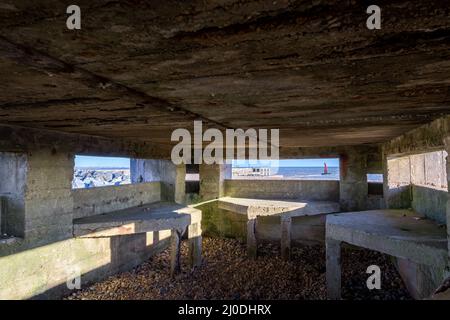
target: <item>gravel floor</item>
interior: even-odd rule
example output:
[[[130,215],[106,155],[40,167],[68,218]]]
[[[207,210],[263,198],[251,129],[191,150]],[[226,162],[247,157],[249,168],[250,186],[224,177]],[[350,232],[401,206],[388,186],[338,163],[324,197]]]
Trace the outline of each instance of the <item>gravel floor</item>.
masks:
[[[265,244],[260,247],[260,255],[256,261],[246,258],[245,245],[234,239],[203,238],[203,252],[204,264],[193,271],[187,269],[187,245],[183,241],[182,250],[182,262],[183,272],[172,281],[169,276],[169,253],[167,249],[131,271],[116,275],[73,294],[66,299],[298,299],[326,299],[325,274],[325,249],[321,246],[305,246],[293,248],[292,262],[285,262],[279,258],[279,247],[274,244]],[[342,293],[344,299],[410,299],[398,274],[387,256],[372,251],[343,249],[343,286]],[[366,267],[372,264],[378,265],[382,272],[381,290],[368,290],[366,286]]]

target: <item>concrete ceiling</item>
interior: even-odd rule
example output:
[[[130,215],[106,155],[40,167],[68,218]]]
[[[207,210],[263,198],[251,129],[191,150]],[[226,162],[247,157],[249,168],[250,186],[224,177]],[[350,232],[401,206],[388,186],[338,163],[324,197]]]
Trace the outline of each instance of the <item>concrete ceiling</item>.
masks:
[[[367,1],[318,0],[312,1],[145,1],[136,0],[122,1],[56,1],[0,0],[0,123],[101,136],[133,139],[169,145],[172,130],[180,127],[191,128],[194,119],[203,120],[208,127],[227,128],[280,128],[280,144],[285,147],[311,147],[367,144],[383,142],[450,112],[450,7],[447,1],[376,1],[382,9],[382,29],[372,31],[365,28]],[[82,9],[82,30],[71,31],[66,28],[66,7],[74,2]]]

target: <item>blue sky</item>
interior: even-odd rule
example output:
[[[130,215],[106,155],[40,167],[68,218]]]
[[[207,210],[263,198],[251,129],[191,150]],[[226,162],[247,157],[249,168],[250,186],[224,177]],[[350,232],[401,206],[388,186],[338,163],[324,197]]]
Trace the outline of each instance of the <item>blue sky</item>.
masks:
[[[78,154],[75,158],[75,167],[79,168],[82,167],[90,167],[113,168],[124,168],[122,167],[129,168],[130,166],[130,159],[128,158],[97,157],[93,156],[78,156]]]
[[[329,167],[339,167],[339,159],[335,158],[320,158],[318,159],[299,159],[279,160],[279,167],[323,167],[325,161]],[[247,160],[233,160],[233,166],[246,167],[251,166]],[[261,161],[261,166],[269,166],[273,167],[275,162],[267,161]]]
[[[75,158],[75,167],[79,168],[82,167],[90,167],[113,168],[129,168],[130,164],[130,159],[128,158],[103,157],[87,156],[78,156],[78,154]],[[329,167],[339,167],[339,159],[328,159],[301,159],[279,160],[279,167],[323,167],[325,161]],[[245,167],[252,166],[247,160],[233,160],[233,166]],[[274,166],[274,162],[266,161],[261,161],[260,166]]]

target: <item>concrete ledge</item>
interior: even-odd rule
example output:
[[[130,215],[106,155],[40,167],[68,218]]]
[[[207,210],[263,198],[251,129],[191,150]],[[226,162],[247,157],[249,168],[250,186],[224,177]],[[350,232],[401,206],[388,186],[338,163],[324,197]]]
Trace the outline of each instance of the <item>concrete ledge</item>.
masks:
[[[187,227],[188,229],[190,256],[189,262],[192,267],[201,265],[201,211],[191,207],[186,207],[174,203],[162,202],[145,205],[117,211],[74,220],[74,227],[73,232],[76,237],[89,238],[108,237],[128,235],[166,230],[171,230],[171,239],[170,243],[171,253],[171,276],[173,276],[181,271],[180,262],[180,252],[181,238]]]
[[[73,233],[75,237],[106,237],[155,231],[175,229],[183,232],[188,225],[201,222],[201,210],[172,203],[160,202],[146,205],[126,209],[73,220],[74,226]]]
[[[340,299],[340,280],[341,274],[340,247],[341,241],[357,246],[381,252],[395,257],[405,259],[420,264],[442,268],[447,265],[447,242],[446,229],[410,210],[373,210],[329,215],[326,219],[327,271],[327,294],[330,299]]]
[[[223,197],[219,199],[219,208],[249,216],[249,219],[258,216],[270,216],[277,215],[287,217],[305,216],[329,213],[335,213],[340,211],[340,207],[338,202],[324,201],[289,200],[283,200],[255,199],[243,198]]]
[[[326,238],[344,242],[385,253],[396,257],[408,259],[420,264],[431,265],[445,265],[447,261],[447,245],[446,230],[434,222],[410,210],[373,210],[371,211],[365,211],[328,215],[326,221]]]
[[[292,219],[294,217],[317,215],[338,212],[340,208],[339,203],[328,201],[280,200],[239,198],[227,197],[221,197],[218,202],[219,209],[223,209],[246,216],[247,222],[247,230],[246,234],[247,242],[247,252],[250,257],[257,258],[257,251],[258,241],[256,232],[257,228],[257,220],[258,216],[279,216],[280,220],[281,238],[280,236],[282,258],[286,260],[290,259]]]

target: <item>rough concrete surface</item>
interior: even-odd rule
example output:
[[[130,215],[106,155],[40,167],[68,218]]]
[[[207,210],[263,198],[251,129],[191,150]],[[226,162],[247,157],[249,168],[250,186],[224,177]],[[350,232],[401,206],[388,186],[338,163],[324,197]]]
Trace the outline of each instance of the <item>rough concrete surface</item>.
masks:
[[[228,166],[200,164],[200,199],[207,200],[231,197],[294,199],[339,202],[342,211],[363,211],[382,200],[368,199],[367,173],[384,172],[384,208],[413,208],[429,219],[422,219],[403,210],[400,217],[391,210],[338,216],[329,218],[326,231],[328,236],[407,259],[422,266],[399,260],[396,264],[410,292],[423,293],[440,280],[436,270],[449,266],[450,212],[448,193],[450,162],[443,151],[450,152],[450,7],[447,0],[411,1],[379,1],[382,11],[382,29],[367,30],[366,1],[314,0],[139,1],[77,0],[82,12],[82,30],[67,30],[67,0],[36,1],[4,0],[0,6],[0,196],[6,202],[1,209],[0,231],[9,234],[0,241],[0,298],[55,297],[67,292],[68,266],[76,266],[86,284],[134,267],[169,244],[170,230],[95,239],[73,239],[73,220],[159,201],[185,203],[185,165],[177,166],[170,162],[171,134],[177,128],[193,129],[193,120],[202,120],[204,129],[280,129],[280,158],[339,157],[341,182],[229,181]],[[217,203],[200,204],[206,234],[245,238],[249,230],[255,239],[282,239],[284,257],[288,256],[289,241],[324,241],[324,215],[283,220],[266,217],[248,222],[248,218],[218,208]],[[71,190],[75,154],[132,157],[132,185],[91,191]],[[323,264],[313,264],[324,250],[300,257],[301,267],[273,262],[262,279],[271,285],[270,272],[293,272],[280,275],[285,291],[266,294],[244,289],[241,297],[298,298],[325,297]],[[207,275],[222,272],[242,285],[261,284],[260,279],[252,280],[251,268],[243,276],[223,263],[218,269],[205,266]],[[218,245],[228,251],[230,261],[242,261],[240,266],[261,267],[242,258],[242,247],[227,242]],[[190,224],[188,239],[200,249],[201,226]],[[299,283],[290,282],[294,272],[312,270],[319,280],[316,284],[303,273]],[[199,297],[235,297],[206,290],[198,280]],[[172,247],[180,244],[180,234],[171,235]],[[163,297],[194,296],[190,294],[159,294]],[[441,152],[427,157],[417,154],[432,151]],[[220,253],[210,249],[213,263]],[[307,292],[296,293],[300,282]]]
[[[438,266],[445,266],[447,251],[445,229],[434,222],[408,210],[373,210],[367,211],[327,215],[327,219],[326,232],[327,238],[345,242],[355,245],[383,252],[397,257],[406,258],[419,263]]]
[[[79,237],[107,237],[121,235],[143,233],[155,231],[171,230],[173,229],[183,233],[189,224],[201,223],[201,211],[197,209],[183,206],[172,203],[158,202],[159,203],[146,204],[138,207],[134,207],[92,216],[87,217],[74,220],[74,236]]]
[[[80,0],[78,4],[84,13],[82,30],[74,32],[65,28],[67,2],[59,0],[34,3],[27,1],[8,0],[4,3],[11,9],[0,12],[2,100],[0,122],[31,127],[160,143],[165,150],[170,150],[170,134],[174,126],[191,128],[193,119],[205,120],[205,125],[220,128],[275,127],[281,129],[281,145],[285,147],[347,145],[383,142],[450,112],[448,103],[449,7],[444,0],[383,2],[383,27],[375,32],[366,28],[366,3],[322,0],[312,2],[296,1],[213,1],[117,2]]]
[[[297,180],[225,180],[225,195],[231,197],[242,198],[265,199],[306,199],[310,201],[339,201],[339,181],[319,181]]]
[[[290,216],[288,217],[315,215],[338,212],[340,211],[339,203],[328,201],[284,200],[273,200],[253,199],[243,198],[223,197],[218,200],[219,208],[245,215],[250,219],[252,219],[258,216]]]
[[[108,212],[151,203],[159,201],[161,198],[161,188],[159,180],[158,182],[154,182],[142,183],[118,186],[113,186],[85,189],[77,189],[72,191],[74,206],[74,218],[81,218]]]
[[[446,231],[436,223],[408,210],[370,210],[372,211],[353,212],[327,216],[326,229],[327,257],[327,290],[329,299],[339,299],[341,295],[340,290],[340,247],[342,242],[388,254],[396,258],[400,258],[398,266],[412,294],[417,298],[423,298],[432,294],[442,280],[447,263],[448,252],[447,245]],[[408,260],[412,263],[409,267],[401,260]],[[424,277],[429,285],[425,285]],[[411,268],[419,268],[412,271]]]

